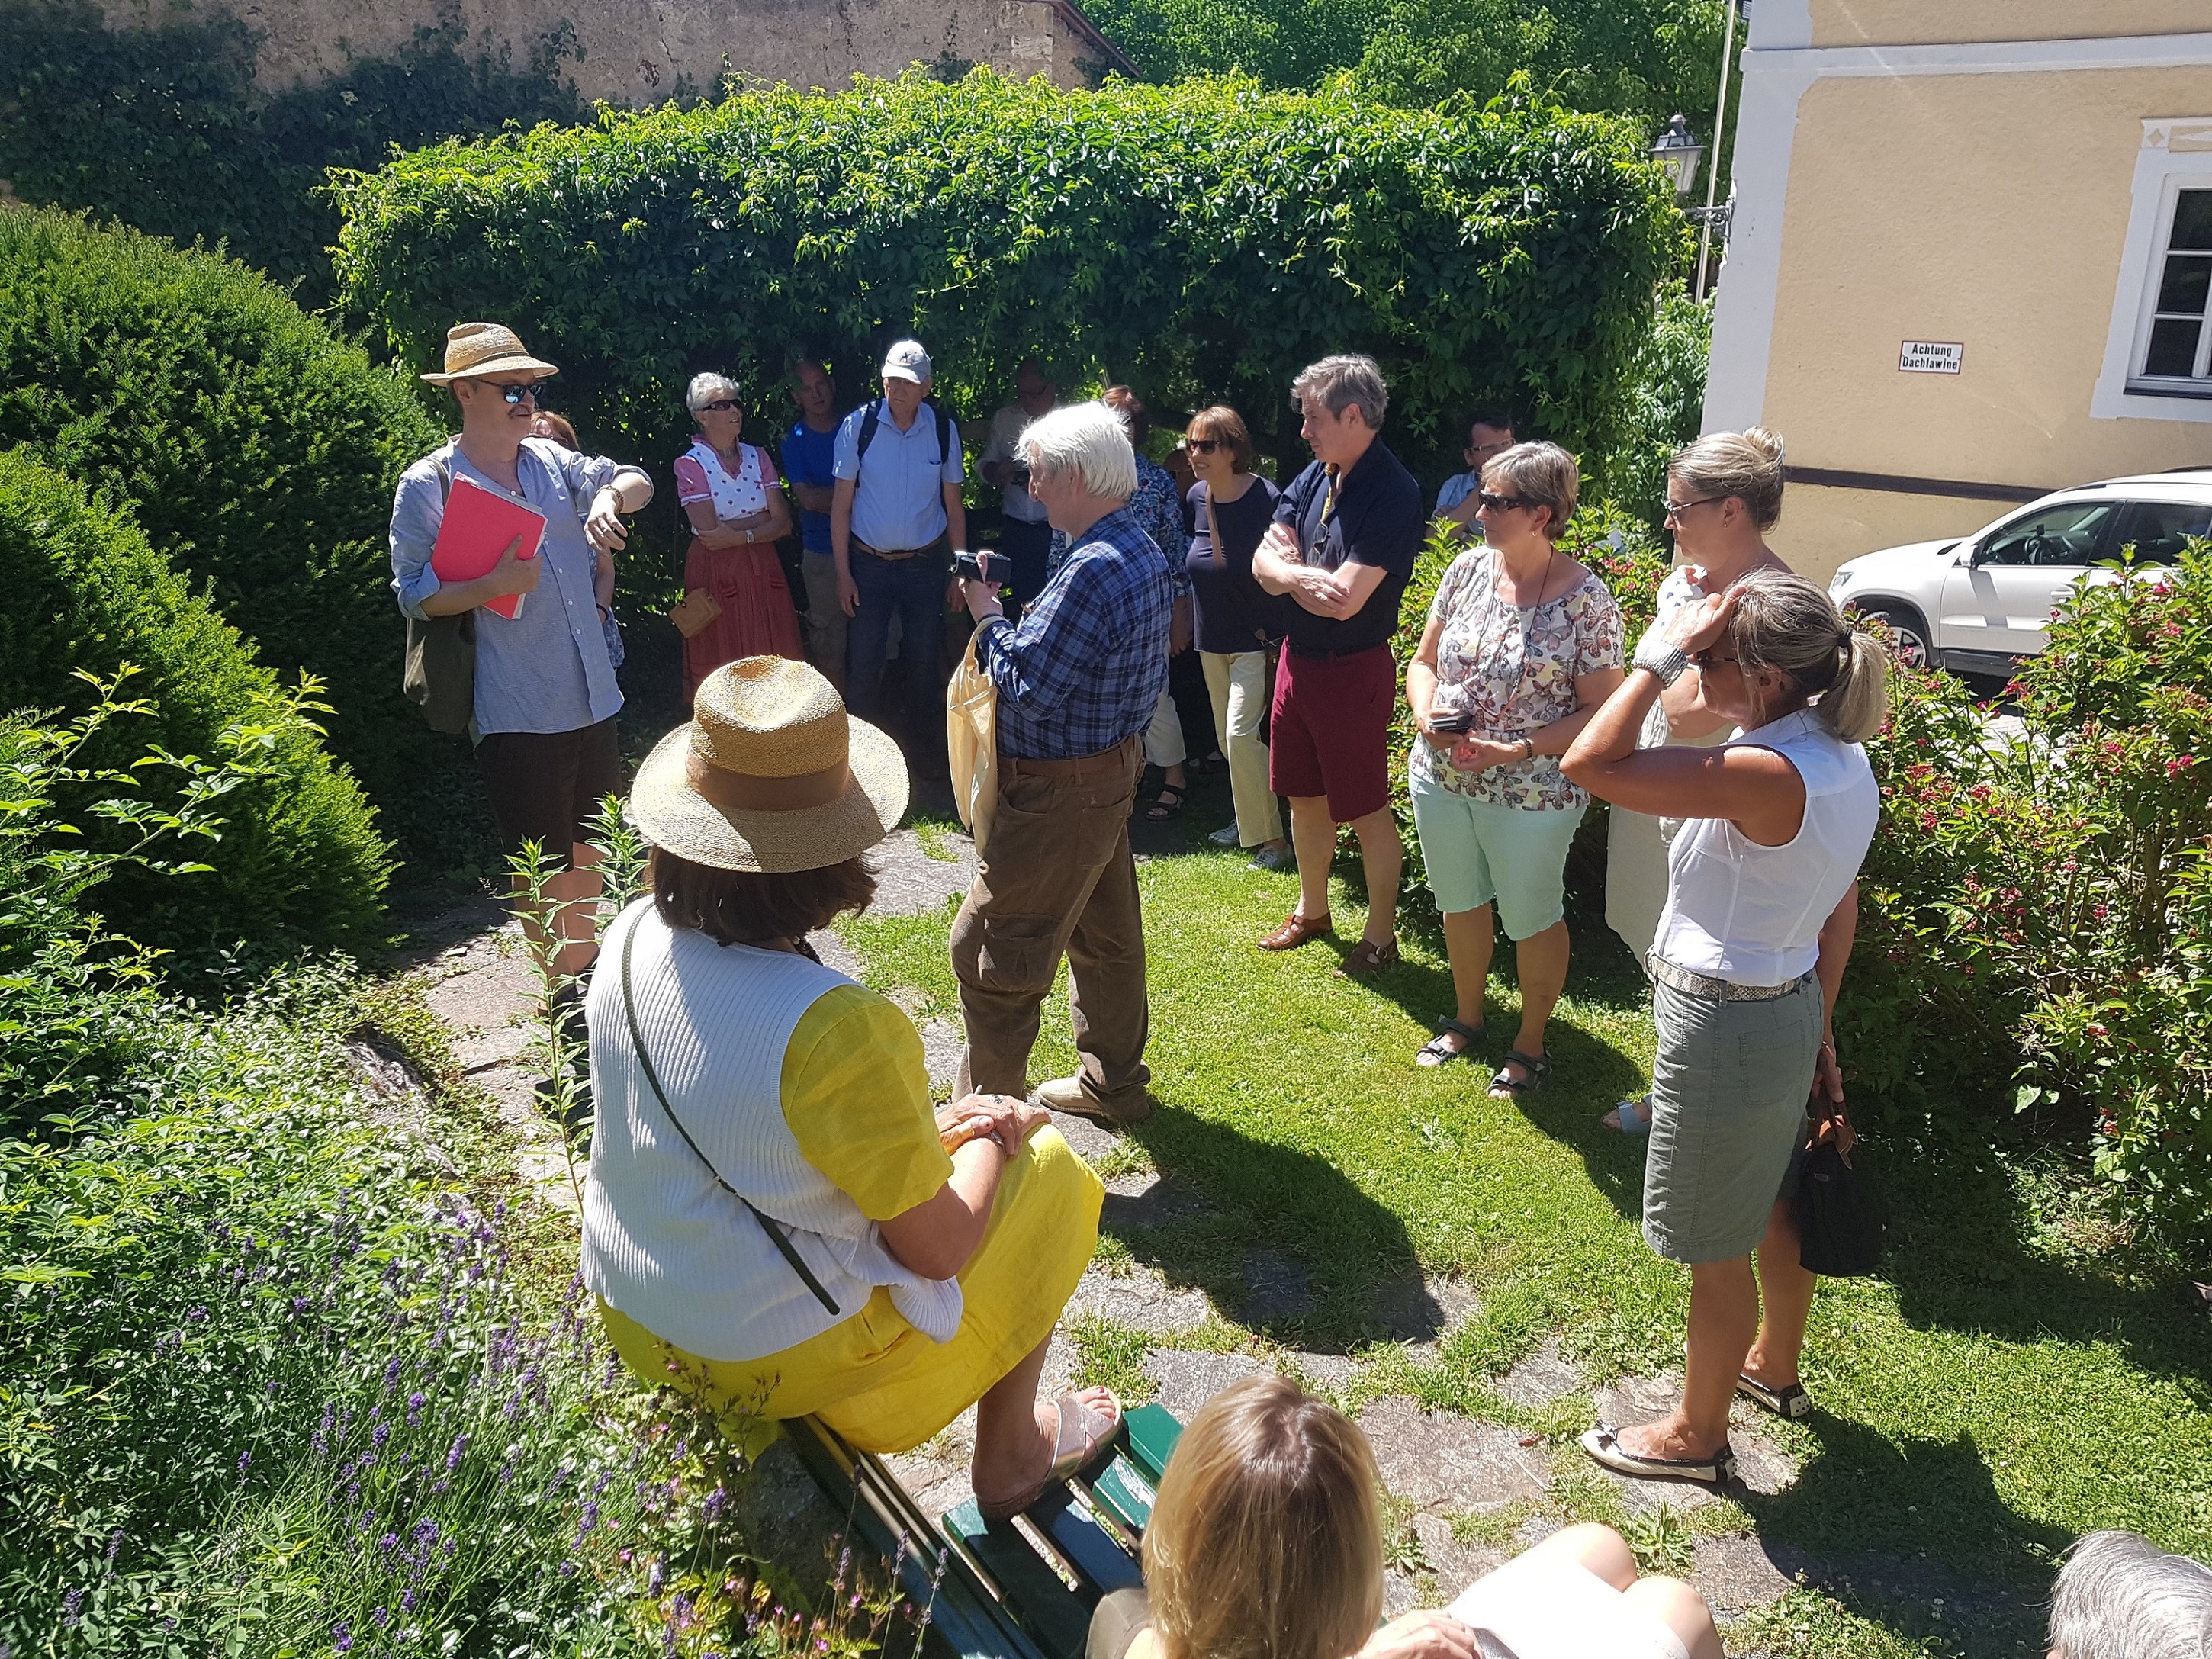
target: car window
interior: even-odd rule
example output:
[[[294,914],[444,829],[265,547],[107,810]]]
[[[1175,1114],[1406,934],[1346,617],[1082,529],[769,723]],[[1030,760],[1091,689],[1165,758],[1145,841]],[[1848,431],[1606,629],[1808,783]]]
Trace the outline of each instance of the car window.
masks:
[[[2097,556],[2103,536],[2117,514],[2114,504],[2106,501],[2062,503],[2039,509],[2004,524],[1984,538],[1975,557],[1976,564],[2046,567],[2075,567],[2091,564]]]
[[[2212,503],[2193,504],[2142,501],[2129,504],[2115,547],[2133,544],[2136,560],[2143,563],[2170,564],[2176,561],[2188,539],[2212,537]]]

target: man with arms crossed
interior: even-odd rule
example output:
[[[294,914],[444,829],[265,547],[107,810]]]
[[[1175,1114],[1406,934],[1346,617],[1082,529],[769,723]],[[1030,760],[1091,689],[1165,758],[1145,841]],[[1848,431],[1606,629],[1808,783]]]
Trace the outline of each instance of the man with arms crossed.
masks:
[[[613,554],[627,539],[619,517],[648,503],[654,487],[643,471],[526,435],[536,416],[539,383],[558,370],[529,355],[513,331],[498,324],[462,323],[449,330],[443,372],[421,377],[447,387],[460,409],[460,435],[406,469],[397,488],[390,533],[392,585],[404,613],[418,620],[477,610],[472,738],[502,847],[512,856],[530,841],[562,869],[546,884],[557,925],[521,906],[526,935],[541,950],[557,932],[551,967],[562,975],[583,973],[597,955],[594,905],[600,890],[599,851],[583,838],[603,797],[624,788],[614,718],[623,704],[593,591],[594,548]],[[511,546],[486,575],[444,585],[429,568],[452,481],[461,477],[534,510],[547,520],[537,556],[520,560]],[[514,593],[531,596],[513,620],[479,606]]]
[[[967,581],[963,591],[976,624],[976,662],[997,688],[998,804],[979,850],[979,872],[951,931],[950,954],[960,991],[968,1044],[955,1091],[1024,1095],[1042,1006],[1063,953],[1069,963],[1073,1037],[1083,1063],[1076,1076],[1042,1084],[1035,1097],[1048,1107],[1113,1125],[1149,1117],[1148,1010],[1142,921],[1127,823],[1144,764],[1140,739],[1165,685],[1175,586],[1166,557],[1127,508],[1137,485],[1134,452],[1119,415],[1096,401],[1050,411],[1023,432],[1018,451],[1030,469],[1030,488],[1071,549],[1017,626],[1006,622],[994,587]]]
[[[1388,400],[1379,367],[1366,356],[1338,355],[1315,362],[1292,383],[1304,436],[1316,458],[1283,493],[1270,530],[1254,556],[1253,574],[1263,588],[1293,599],[1273,705],[1270,779],[1275,793],[1289,797],[1301,888],[1299,902],[1283,926],[1258,941],[1261,949],[1288,950],[1332,930],[1328,886],[1338,824],[1351,823],[1360,843],[1370,905],[1364,937],[1337,971],[1357,978],[1395,965],[1395,912],[1404,856],[1389,799],[1388,733],[1398,684],[1390,646],[1401,599],[1423,541],[1425,523],[1419,483],[1377,436]]]

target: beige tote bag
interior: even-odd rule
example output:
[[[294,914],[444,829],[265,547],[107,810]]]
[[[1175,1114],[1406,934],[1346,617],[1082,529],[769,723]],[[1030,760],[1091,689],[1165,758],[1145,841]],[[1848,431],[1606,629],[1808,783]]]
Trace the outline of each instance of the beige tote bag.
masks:
[[[971,635],[961,661],[951,676],[947,690],[948,762],[957,810],[981,853],[984,846],[997,801],[996,757],[996,688],[976,661],[976,635]]]

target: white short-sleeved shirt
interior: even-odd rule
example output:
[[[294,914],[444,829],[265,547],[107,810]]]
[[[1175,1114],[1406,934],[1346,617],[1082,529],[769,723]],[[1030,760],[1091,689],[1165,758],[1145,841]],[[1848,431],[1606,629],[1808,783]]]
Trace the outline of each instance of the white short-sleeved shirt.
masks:
[[[964,466],[957,422],[948,420],[945,447],[940,462],[938,417],[927,402],[919,408],[911,428],[901,431],[885,402],[864,463],[860,456],[859,436],[872,404],[865,404],[850,412],[838,427],[832,468],[837,479],[855,481],[850,533],[868,545],[888,552],[926,548],[946,531],[948,520],[942,485],[965,482]]]

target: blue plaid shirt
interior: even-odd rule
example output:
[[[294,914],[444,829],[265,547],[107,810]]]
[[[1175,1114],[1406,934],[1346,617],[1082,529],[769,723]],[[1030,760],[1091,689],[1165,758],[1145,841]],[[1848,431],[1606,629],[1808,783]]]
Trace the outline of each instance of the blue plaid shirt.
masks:
[[[1189,591],[1186,563],[1188,543],[1181,497],[1171,473],[1140,453],[1135,458],[1139,484],[1126,509],[1168,558],[1177,599]],[[1070,552],[1070,542],[1064,531],[1054,530],[1047,562],[1048,577],[1055,573]]]
[[[1071,759],[1107,750],[1147,728],[1167,680],[1169,635],[1176,592],[1167,557],[1126,506],[1101,518],[1071,550],[1016,625],[990,617],[977,630],[977,662],[998,689],[997,746],[1006,756],[1031,759]]]

